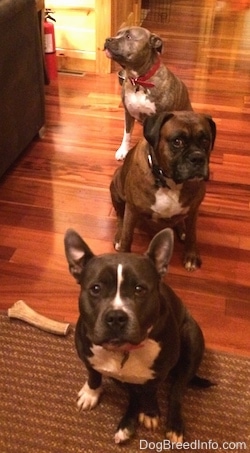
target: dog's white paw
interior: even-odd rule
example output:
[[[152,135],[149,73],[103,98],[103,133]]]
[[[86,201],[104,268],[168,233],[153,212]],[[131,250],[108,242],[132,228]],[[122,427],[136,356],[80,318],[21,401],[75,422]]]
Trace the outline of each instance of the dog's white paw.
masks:
[[[197,268],[197,266],[192,261],[188,261],[186,262],[185,262],[184,266],[187,271],[191,272],[196,270]]]
[[[102,390],[101,386],[96,389],[91,389],[88,384],[88,382],[86,382],[78,394],[77,405],[79,411],[93,409],[98,403],[100,395],[102,391]]]
[[[159,418],[158,416],[154,417],[151,417],[147,415],[144,413],[140,413],[139,416],[139,423],[145,426],[146,428],[154,431],[158,426],[159,422]]]
[[[181,443],[182,445],[183,441],[183,434],[178,434],[174,431],[170,431],[166,433],[166,438],[172,443]]]
[[[128,440],[131,436],[131,435],[128,429],[126,428],[124,429],[119,429],[115,434],[115,443],[117,444],[122,443]]]
[[[129,150],[129,148],[128,147],[123,145],[122,143],[121,145],[117,151],[116,152],[115,156],[116,160],[121,161],[119,160],[124,160],[124,159],[126,156]]]
[[[185,241],[186,237],[186,231],[185,233],[184,231],[180,233],[180,239],[183,243]]]
[[[114,245],[114,247],[116,251],[120,251],[121,245],[121,243],[120,242],[116,242]]]
[[[200,268],[201,266],[201,259],[198,257],[191,257],[184,260],[184,266],[187,271],[192,272]]]

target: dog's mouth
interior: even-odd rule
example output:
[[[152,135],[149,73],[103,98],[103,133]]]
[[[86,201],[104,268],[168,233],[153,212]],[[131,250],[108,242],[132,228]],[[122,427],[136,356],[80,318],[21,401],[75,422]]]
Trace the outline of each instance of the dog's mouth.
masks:
[[[119,48],[115,47],[115,46],[111,48],[111,46],[105,42],[103,50],[104,51],[107,58],[112,59],[116,61],[122,65],[124,58],[124,56],[120,54],[120,52]]]
[[[205,175],[195,175],[197,176],[190,177],[189,180],[195,182],[199,182],[203,180],[206,180],[207,179]]]
[[[206,181],[209,179],[209,171],[204,171],[206,170],[199,172],[195,172],[195,174],[177,175],[175,174],[173,177],[174,182],[177,184],[181,184],[187,181],[197,183],[197,182]]]
[[[144,341],[138,344],[134,344],[127,342],[121,342],[118,340],[110,340],[112,341],[101,343],[103,344],[101,346],[105,349],[109,351],[125,352],[129,352],[136,349],[142,348],[144,345]]]
[[[104,49],[105,54],[107,58],[112,59],[113,57],[113,55],[111,51],[106,47]]]
[[[197,182],[204,181],[208,181],[209,177],[209,170],[208,165],[206,165],[202,168],[198,169],[187,168],[181,169],[177,169],[177,171],[174,171],[173,178],[173,179],[176,184],[180,184],[186,182],[184,181]]]

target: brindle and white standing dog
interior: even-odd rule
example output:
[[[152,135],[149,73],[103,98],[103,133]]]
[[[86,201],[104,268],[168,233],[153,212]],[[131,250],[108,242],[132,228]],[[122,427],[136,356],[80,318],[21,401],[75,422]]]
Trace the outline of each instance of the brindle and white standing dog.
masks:
[[[192,110],[187,89],[183,82],[170,71],[161,61],[160,54],[163,43],[160,37],[144,28],[135,26],[124,28],[119,30],[116,36],[107,38],[105,42],[104,47],[107,56],[117,62],[124,68],[125,74],[125,79],[122,88],[122,98],[125,109],[125,125],[122,143],[116,153],[116,159],[121,160],[125,157],[130,147],[130,141],[135,119],[143,123],[146,117],[163,111],[184,110]]]

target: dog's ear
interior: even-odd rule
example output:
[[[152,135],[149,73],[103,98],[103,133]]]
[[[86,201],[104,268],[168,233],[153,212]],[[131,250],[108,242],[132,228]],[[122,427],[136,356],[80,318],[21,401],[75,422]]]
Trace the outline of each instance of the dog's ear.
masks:
[[[212,148],[210,149],[213,149],[215,141],[216,135],[216,125],[211,116],[207,115],[205,115],[205,117],[209,123],[210,125],[212,137]]]
[[[70,273],[71,273],[78,283],[80,283],[82,273],[86,264],[94,255],[93,253],[77,232],[72,229],[68,229],[65,234],[64,241],[65,253],[69,266]]]
[[[146,253],[151,260],[153,261],[158,272],[161,277],[165,275],[169,263],[173,252],[174,239],[173,230],[169,228],[167,228],[156,234],[156,235],[152,240]]]
[[[159,114],[152,115],[146,118],[143,125],[143,133],[145,138],[151,146],[155,149],[157,148],[159,141],[160,132],[162,125],[174,116],[174,114],[172,113],[165,113],[167,112]]]
[[[150,36],[150,44],[152,48],[156,49],[158,53],[161,53],[162,51],[163,46],[163,42],[161,38],[155,34],[152,33]]]

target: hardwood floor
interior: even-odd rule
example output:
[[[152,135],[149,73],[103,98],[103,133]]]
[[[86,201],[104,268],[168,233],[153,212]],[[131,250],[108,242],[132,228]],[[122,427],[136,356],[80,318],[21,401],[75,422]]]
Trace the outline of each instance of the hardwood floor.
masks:
[[[63,247],[63,234],[68,227],[73,227],[80,233],[96,253],[113,251],[112,241],[115,229],[115,218],[109,195],[109,184],[114,170],[120,164],[115,161],[114,154],[120,143],[123,131],[123,109],[120,98],[120,88],[116,74],[98,75],[88,73],[83,76],[59,74],[58,79],[46,87],[47,120],[43,138],[33,142],[0,182],[0,309],[6,309],[19,299],[23,299],[33,308],[41,313],[59,320],[76,321],[78,312],[77,299],[79,288],[68,273]],[[217,2],[210,0],[199,2],[175,0],[171,5],[168,21],[163,24],[152,23],[149,13],[143,25],[162,36],[164,44],[163,58],[171,70],[181,77],[188,87],[195,111],[210,113],[216,122],[218,131],[210,167],[211,175],[205,199],[201,207],[198,225],[198,236],[203,262],[202,269],[190,274],[181,265],[182,245],[176,241],[167,281],[182,298],[202,327],[209,348],[249,355],[250,337],[250,176],[250,9],[245,8],[246,2],[234,1]],[[144,252],[150,239],[137,229],[133,250]],[[141,135],[141,127],[136,125],[133,137],[134,144]]]

